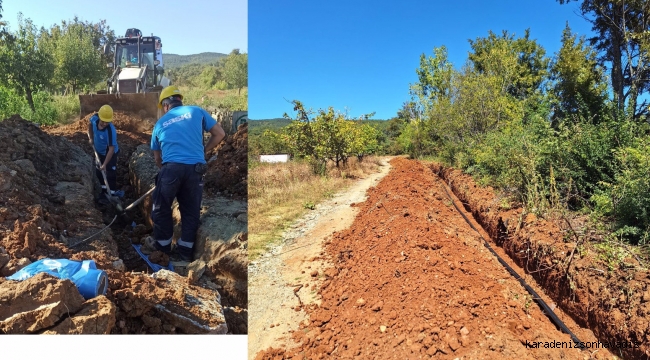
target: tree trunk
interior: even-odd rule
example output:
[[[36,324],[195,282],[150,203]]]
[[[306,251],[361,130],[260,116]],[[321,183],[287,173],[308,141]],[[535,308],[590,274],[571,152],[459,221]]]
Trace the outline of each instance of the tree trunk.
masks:
[[[30,107],[33,112],[36,112],[35,107],[32,95],[32,91],[30,87],[26,87],[25,91],[27,100]]]

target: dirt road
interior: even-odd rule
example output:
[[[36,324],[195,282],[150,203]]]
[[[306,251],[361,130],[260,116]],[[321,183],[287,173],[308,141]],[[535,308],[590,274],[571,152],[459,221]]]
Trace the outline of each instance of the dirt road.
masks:
[[[336,231],[350,227],[358,209],[349,205],[364,201],[367,189],[377,184],[389,171],[390,165],[384,160],[379,172],[359,181],[352,187],[321,204],[296,222],[283,236],[281,243],[273,247],[262,257],[249,265],[249,359],[259,351],[272,346],[291,346],[293,342],[288,340],[288,332],[297,329],[299,323],[309,318],[302,307],[319,301],[311,285],[317,286],[319,275],[312,276],[313,271],[322,274],[323,262],[321,258],[323,242]]]
[[[248,351],[258,359],[385,358],[501,358],[516,359],[565,358],[572,359],[611,358],[612,354],[606,349],[583,351],[568,347],[572,339],[557,329],[525,290],[484,246],[478,233],[469,226],[447,197],[444,182],[428,168],[417,162],[398,158],[391,162],[393,169],[379,184],[368,191],[368,200],[356,206],[360,210],[350,227],[336,233],[319,249],[319,233],[307,233],[294,244],[275,251],[261,262],[268,264],[250,285],[253,300],[266,293],[267,304],[260,306],[259,302],[250,307],[264,313],[251,316],[252,328]],[[577,325],[557,308],[557,314],[582,342],[597,341],[592,332]],[[313,229],[343,227],[338,218],[323,216]],[[544,348],[544,343],[565,342],[564,348]],[[310,243],[315,244],[287,253],[287,249]],[[289,341],[286,331],[295,328]],[[291,314],[291,307],[297,315],[305,312],[308,317]],[[317,286],[309,278],[319,278]],[[544,293],[528,280],[538,293]],[[515,266],[516,271],[523,275],[523,270]],[[542,296],[554,308],[551,300]],[[531,348],[540,343],[543,348]]]

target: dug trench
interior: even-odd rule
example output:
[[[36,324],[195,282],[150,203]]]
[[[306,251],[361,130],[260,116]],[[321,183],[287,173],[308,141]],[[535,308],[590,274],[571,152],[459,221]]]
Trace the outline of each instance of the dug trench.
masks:
[[[283,305],[308,316],[268,349],[255,354],[257,359],[385,358],[505,358],[529,359],[552,358],[588,359],[593,358],[647,358],[647,327],[648,275],[647,270],[589,271],[602,268],[602,262],[588,254],[571,254],[576,241],[561,226],[529,215],[521,216],[522,209],[502,209],[493,189],[478,187],[470,177],[457,171],[397,157],[391,163],[393,169],[374,187],[367,191],[367,201],[354,205],[358,211],[351,226],[327,238],[319,256],[301,259],[303,271],[311,274],[311,280],[302,281],[296,294],[300,299]],[[497,254],[525,280],[577,338],[588,346],[583,350],[573,347],[571,338],[554,324],[524,288],[483,244],[485,238]],[[313,265],[319,262],[329,264],[315,272]],[[264,329],[261,336],[272,336],[272,329]],[[312,297],[302,289],[310,289],[316,296]],[[615,349],[613,342],[627,345]],[[451,200],[445,190],[450,188]]]
[[[246,272],[246,239],[245,192],[238,191],[245,187],[245,173],[217,186],[206,186],[201,217],[200,244],[195,253],[196,260],[186,269],[178,269],[177,273],[162,270],[153,274],[131,245],[152,233],[146,205],[124,216],[118,216],[112,226],[99,233],[116,216],[114,207],[100,205],[95,199],[99,190],[93,167],[92,152],[86,134],[88,117],[64,126],[41,128],[16,116],[0,122],[0,215],[0,276],[0,332],[11,333],[247,333]],[[149,143],[154,120],[136,114],[116,112],[114,120],[117,129],[120,149],[118,157],[118,185],[125,193],[122,203],[126,206],[142,195],[145,184],[151,184],[150,173],[139,174],[138,159],[130,161],[138,146]],[[42,274],[21,282],[3,279],[29,263],[46,257],[79,260],[94,260],[99,268],[107,272],[109,283],[107,294],[85,301],[69,280],[61,280]],[[235,134],[229,135],[217,149],[224,153],[212,164],[207,175],[229,171],[233,162],[245,160],[247,134],[244,126]],[[78,246],[80,240],[91,237],[88,241]],[[153,156],[139,152],[142,158]],[[229,152],[221,150],[230,144]],[[230,232],[220,232],[226,226]]]

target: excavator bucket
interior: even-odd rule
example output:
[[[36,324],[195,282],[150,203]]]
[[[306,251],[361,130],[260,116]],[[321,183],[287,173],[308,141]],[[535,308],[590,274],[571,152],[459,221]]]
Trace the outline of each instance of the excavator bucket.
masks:
[[[98,111],[101,106],[106,105],[110,105],[114,111],[118,111],[135,113],[143,117],[148,117],[156,120],[162,115],[162,111],[157,108],[160,92],[150,92],[146,93],[129,93],[107,94],[101,94],[79,95],[80,107],[80,120],[89,114]]]

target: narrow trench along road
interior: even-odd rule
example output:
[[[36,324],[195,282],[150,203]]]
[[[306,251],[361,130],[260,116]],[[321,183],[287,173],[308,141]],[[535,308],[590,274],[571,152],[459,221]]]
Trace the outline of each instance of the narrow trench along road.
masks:
[[[607,349],[575,349],[569,335],[561,331],[541,309],[526,290],[486,248],[481,237],[488,238],[486,233],[466,214],[481,234],[471,228],[454,204],[464,211],[462,204],[454,197],[448,199],[445,182],[418,161],[397,158],[391,161],[392,170],[379,181],[389,167],[373,178],[367,179],[322,207],[323,213],[310,220],[301,220],[294,227],[301,234],[287,240],[251,265],[249,289],[251,302],[249,346],[249,357],[259,359],[304,359],[340,358],[395,359],[443,358],[570,359],[613,358]],[[590,330],[581,328],[558,308],[553,311],[582,342],[598,342]],[[532,280],[526,280],[553,309],[553,304]],[[525,272],[506,259],[521,276]],[[361,195],[367,187],[367,201]]]

